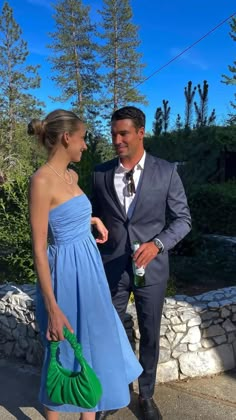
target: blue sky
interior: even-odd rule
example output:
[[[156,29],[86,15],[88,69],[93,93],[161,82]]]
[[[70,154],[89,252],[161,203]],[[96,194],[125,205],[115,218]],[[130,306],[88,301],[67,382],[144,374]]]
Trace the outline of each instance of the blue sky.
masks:
[[[170,101],[171,113],[170,121],[173,126],[178,112],[184,117],[184,88],[190,79],[195,84],[202,84],[205,79],[209,84],[209,112],[216,107],[217,122],[222,124],[231,110],[229,103],[234,99],[235,86],[228,86],[222,83],[222,74],[230,75],[228,68],[236,59],[236,43],[229,36],[229,22],[227,22],[183,55],[140,86],[140,91],[145,94],[149,103],[147,106],[140,106],[147,115],[147,131],[151,131],[156,107],[161,106],[163,98]],[[143,61],[146,65],[144,72],[145,77],[147,77],[205,34],[226,18],[236,12],[236,5],[235,0],[218,1],[208,0],[178,0],[163,1],[157,0],[132,0],[133,14],[133,22],[139,26],[139,36],[141,41],[140,50],[143,55]],[[28,63],[41,65],[40,74],[42,81],[40,90],[34,93],[47,104],[47,112],[63,105],[50,101],[49,96],[58,94],[55,86],[50,79],[50,65],[47,59],[50,51],[46,46],[50,41],[48,33],[53,31],[52,9],[50,5],[50,0],[9,0],[9,4],[13,9],[15,19],[23,31],[23,39],[28,42],[28,46],[30,53]],[[101,8],[102,0],[91,1],[85,0],[84,4],[90,4],[92,9],[92,18],[97,20],[97,9]]]

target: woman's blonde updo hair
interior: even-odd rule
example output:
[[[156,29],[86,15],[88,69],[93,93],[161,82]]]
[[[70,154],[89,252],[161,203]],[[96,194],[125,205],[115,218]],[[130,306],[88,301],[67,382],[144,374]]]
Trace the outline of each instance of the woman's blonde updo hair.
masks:
[[[28,124],[28,134],[36,136],[39,140],[40,144],[42,144],[49,152],[56,146],[60,139],[60,136],[65,132],[72,133],[78,130],[79,125],[83,122],[76,114],[71,111],[64,110],[62,109],[58,109],[48,114],[44,120],[34,119]]]

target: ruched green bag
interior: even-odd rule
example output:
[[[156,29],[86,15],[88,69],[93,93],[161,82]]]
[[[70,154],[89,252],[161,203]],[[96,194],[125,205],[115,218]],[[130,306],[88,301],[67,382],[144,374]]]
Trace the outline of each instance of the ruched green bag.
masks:
[[[100,399],[102,394],[102,387],[100,382],[92,368],[88,364],[84,357],[83,357],[81,345],[77,341],[76,336],[65,327],[63,331],[65,339],[67,339],[74,351],[75,357],[79,362],[81,369],[79,372],[74,372],[64,368],[57,359],[57,351],[61,341],[50,343],[50,360],[47,374],[46,387],[48,395],[51,401],[57,404],[70,404],[85,408],[92,408],[96,406]]]

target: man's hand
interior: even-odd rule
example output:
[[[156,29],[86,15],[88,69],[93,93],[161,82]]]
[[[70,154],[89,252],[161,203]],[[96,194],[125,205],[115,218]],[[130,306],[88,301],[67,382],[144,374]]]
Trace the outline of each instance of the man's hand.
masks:
[[[145,268],[157,255],[159,251],[154,242],[147,242],[149,243],[144,243],[140,245],[140,246],[133,256],[133,260],[134,260],[136,265],[139,267],[143,266]]]

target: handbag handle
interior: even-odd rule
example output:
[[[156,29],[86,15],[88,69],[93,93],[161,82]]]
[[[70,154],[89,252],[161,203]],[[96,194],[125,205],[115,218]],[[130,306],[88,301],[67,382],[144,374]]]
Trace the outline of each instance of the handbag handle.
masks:
[[[74,350],[75,356],[79,362],[82,362],[83,358],[82,352],[82,348],[80,344],[78,342],[76,337],[73,333],[69,331],[67,327],[65,327],[64,326],[63,331],[64,336],[70,344],[73,350]],[[51,341],[50,344],[51,355],[51,359],[56,359],[56,356],[60,341]]]

